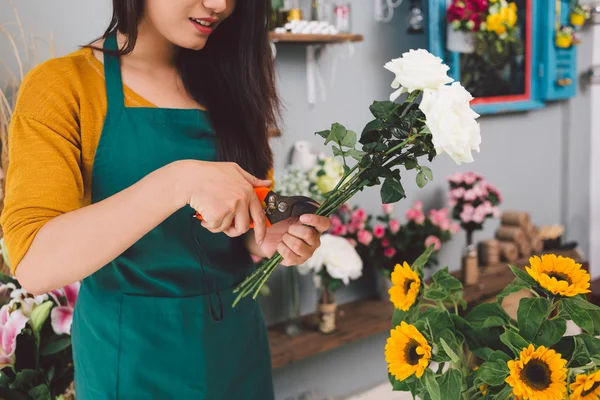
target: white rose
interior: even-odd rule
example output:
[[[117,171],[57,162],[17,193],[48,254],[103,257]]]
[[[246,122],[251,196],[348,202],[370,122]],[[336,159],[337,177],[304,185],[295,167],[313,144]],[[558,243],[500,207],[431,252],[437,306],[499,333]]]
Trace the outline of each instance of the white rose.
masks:
[[[362,275],[363,263],[355,248],[344,238],[327,234],[321,236],[321,245],[317,249],[313,255],[314,263],[321,262],[325,267],[329,275],[333,278],[342,280],[346,286],[351,279],[357,279]]]
[[[438,154],[445,152],[458,164],[465,163],[470,163],[474,161],[471,152],[473,150],[480,151],[479,146],[481,142],[480,127],[476,120],[480,116],[472,110],[469,103],[474,98],[460,83],[456,82],[451,85],[441,87],[437,90],[425,90],[419,107],[426,116],[426,124],[433,137],[432,141]]]
[[[406,92],[410,93],[416,90],[437,89],[442,86],[453,81],[447,74],[449,67],[443,64],[442,59],[434,55],[423,49],[417,49],[403,54],[401,58],[395,59],[385,64],[385,68],[397,75],[390,86],[395,89],[401,88],[390,96],[390,101],[395,101],[402,93]]]

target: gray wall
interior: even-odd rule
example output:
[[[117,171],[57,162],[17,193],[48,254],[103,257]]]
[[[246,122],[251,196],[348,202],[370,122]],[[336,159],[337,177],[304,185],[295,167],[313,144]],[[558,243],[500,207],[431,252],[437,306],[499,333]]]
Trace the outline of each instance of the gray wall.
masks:
[[[406,179],[408,199],[397,206],[396,214],[400,217],[413,201],[422,200],[427,207],[441,207],[444,203],[447,176],[457,171],[474,170],[481,173],[501,190],[505,198],[504,208],[528,210],[537,224],[564,223],[568,225],[567,238],[579,241],[585,252],[588,248],[590,98],[583,86],[577,98],[570,101],[553,104],[539,111],[481,118],[483,140],[481,153],[474,164],[458,168],[446,155],[433,162],[435,182],[420,191],[409,174]],[[338,58],[336,80],[333,87],[329,78],[334,55],[344,55],[344,49],[330,49],[322,58],[321,67],[328,86],[326,101],[310,108],[306,101],[305,70],[305,53],[302,47],[278,45],[277,66],[279,86],[286,109],[284,116],[284,136],[273,141],[279,169],[283,166],[286,153],[295,141],[309,139],[319,146],[323,143],[312,132],[328,128],[332,122],[339,122],[359,132],[370,119],[369,104],[374,100],[384,100],[390,95],[392,74],[383,69],[384,63],[411,48],[426,47],[426,36],[407,36],[404,21],[408,4],[399,7],[391,24],[377,24],[373,18],[372,1],[353,0],[353,30],[365,35],[365,42],[354,44],[354,56],[350,59]],[[387,380],[383,351],[386,335],[382,334],[322,355],[275,370],[276,397],[282,400],[310,389],[318,391],[322,396],[342,396]],[[84,0],[16,1],[25,28],[45,40],[52,31],[60,54],[64,54],[93,39],[101,33],[109,17],[110,1]],[[270,283],[273,292],[271,298],[261,300],[268,323],[280,321],[284,316],[280,272]],[[364,279],[340,291],[340,303],[373,294],[373,279],[366,271]],[[464,236],[460,234],[442,250],[442,264],[457,269],[460,252],[464,245]],[[310,279],[302,279],[303,313],[315,310],[316,294]],[[372,213],[379,212],[378,191],[368,190],[356,197],[356,201]],[[591,36],[584,34],[579,59],[580,70],[586,69],[590,63]],[[0,37],[0,56],[12,65],[9,43]],[[8,0],[0,0],[0,21],[11,20]],[[485,231],[477,234],[476,239],[491,237],[498,223],[488,222]]]

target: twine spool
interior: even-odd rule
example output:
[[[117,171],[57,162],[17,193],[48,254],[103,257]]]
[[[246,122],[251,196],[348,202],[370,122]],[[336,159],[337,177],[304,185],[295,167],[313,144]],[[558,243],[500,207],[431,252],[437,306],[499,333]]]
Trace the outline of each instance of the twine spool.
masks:
[[[319,318],[319,331],[326,334],[335,331],[336,327],[336,315],[337,303],[332,303],[330,304],[318,304]]]
[[[528,223],[528,225],[524,228],[524,232],[525,234],[528,238],[531,241],[539,236],[537,227],[533,224],[532,223]]]
[[[519,258],[519,250],[516,244],[512,242],[501,241],[499,242],[500,254],[502,260],[509,262],[513,262]]]
[[[529,257],[532,253],[532,247],[529,241],[525,240],[523,241],[518,243],[519,253],[521,257]]]
[[[475,246],[470,246],[466,251],[463,257],[463,264],[462,268],[463,276],[463,283],[467,286],[472,286],[477,284],[479,280],[479,271],[477,251]]]
[[[507,226],[514,226],[524,228],[528,226],[530,221],[529,213],[518,211],[505,211],[502,215],[501,224]]]
[[[516,243],[519,243],[526,240],[525,235],[522,229],[518,227],[512,226],[501,226],[496,235],[497,239],[504,241],[508,241]]]
[[[499,240],[491,239],[481,242],[480,248],[480,256],[482,264],[487,266],[496,264],[500,263],[500,251]]]
[[[534,254],[538,254],[542,252],[544,247],[544,245],[543,241],[540,237],[536,237],[532,240],[531,244],[532,250]]]

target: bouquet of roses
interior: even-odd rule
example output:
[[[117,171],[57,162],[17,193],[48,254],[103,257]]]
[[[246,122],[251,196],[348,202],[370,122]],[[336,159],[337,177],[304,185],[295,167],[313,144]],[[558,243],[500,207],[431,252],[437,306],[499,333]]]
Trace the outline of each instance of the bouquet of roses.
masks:
[[[485,14],[488,8],[488,0],[453,0],[447,10],[447,20],[455,31],[472,32],[479,31],[482,23],[483,23]]]
[[[462,227],[467,233],[467,241],[468,245],[472,245],[472,232],[483,229],[483,224],[486,219],[499,217],[500,213],[498,207],[502,201],[502,197],[499,191],[493,186],[486,182],[480,174],[470,172],[453,174],[448,180],[450,187],[448,195],[453,218],[459,221]]]
[[[423,266],[432,250],[432,245],[412,266],[407,263],[397,265],[392,275],[393,287],[389,290],[391,300],[394,305],[393,326],[385,349],[390,381],[396,391],[408,391],[422,399],[443,400],[484,399],[526,399],[531,400],[596,399],[600,397],[600,326],[600,308],[588,302],[584,294],[590,292],[590,275],[572,259],[551,255],[530,258],[530,265],[523,270],[510,266],[516,278],[497,297],[497,302],[488,302],[476,306],[465,315],[459,312],[459,308],[466,308],[461,282],[449,273],[447,268],[436,273],[430,285],[423,281]],[[520,299],[516,320],[510,317],[501,305],[505,296],[527,289],[532,296]],[[584,330],[581,335],[565,336],[568,319]]]
[[[457,82],[449,84],[452,80],[447,74],[449,69],[441,60],[425,50],[410,50],[401,57],[386,64],[385,68],[397,75],[391,87],[397,89],[391,96],[389,101],[376,101],[369,108],[375,118],[365,126],[359,138],[355,132],[347,129],[339,123],[334,123],[329,130],[317,132],[325,141],[326,145],[331,143],[334,156],[341,157],[344,167],[343,177],[327,195],[315,214],[329,217],[341,206],[366,187],[381,185],[382,203],[389,204],[397,202],[405,197],[401,168],[417,171],[416,179],[419,186],[423,188],[433,177],[432,171],[419,163],[422,156],[431,161],[438,154],[445,152],[458,163],[473,161],[471,150],[478,151],[481,140],[479,123],[475,120],[478,116],[470,107],[470,101],[474,98]],[[251,294],[254,299],[283,258],[276,253],[270,260],[259,267],[234,290],[238,294],[234,306],[243,298]],[[403,93],[408,93],[402,102],[394,103]]]

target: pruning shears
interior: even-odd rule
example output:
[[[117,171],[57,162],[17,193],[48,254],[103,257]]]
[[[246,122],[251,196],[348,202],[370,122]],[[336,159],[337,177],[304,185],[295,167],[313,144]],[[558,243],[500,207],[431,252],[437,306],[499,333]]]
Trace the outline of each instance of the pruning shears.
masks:
[[[256,187],[254,190],[259,200],[263,205],[266,218],[266,226],[268,227],[292,217],[298,217],[304,214],[314,214],[318,209],[320,205],[312,198],[304,196],[283,196],[265,187]],[[201,221],[204,219],[200,213],[196,213],[195,217]],[[253,221],[251,221],[250,228],[254,227]]]

